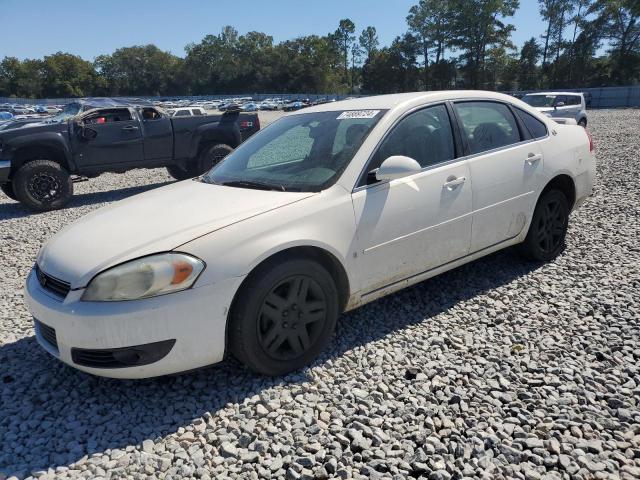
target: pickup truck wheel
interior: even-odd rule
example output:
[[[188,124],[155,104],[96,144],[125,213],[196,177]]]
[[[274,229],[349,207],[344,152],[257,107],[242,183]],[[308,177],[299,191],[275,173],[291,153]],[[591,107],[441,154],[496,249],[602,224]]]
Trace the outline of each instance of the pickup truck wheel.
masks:
[[[22,166],[16,173],[13,179],[13,186],[17,200],[33,210],[40,211],[46,211],[61,208],[69,201],[73,194],[73,184],[70,174],[58,163],[48,160],[33,160]]]
[[[323,267],[313,260],[302,258],[291,258],[285,261],[271,262],[260,267],[249,276],[238,293],[229,320],[229,348],[235,357],[256,373],[273,376],[289,373],[305,366],[318,356],[328,343],[334,331],[339,311],[338,292],[332,277]]]
[[[13,200],[17,200],[13,187],[11,183],[0,184],[0,190],[8,197]]]
[[[206,173],[208,171],[214,166],[216,165],[232,152],[233,152],[233,148],[224,144],[218,144],[205,148],[201,153],[199,160],[199,168],[202,170],[200,174]]]
[[[170,175],[177,180],[184,180],[201,175],[209,171],[214,166],[234,150],[230,146],[223,144],[217,144],[212,146],[207,147],[203,150],[198,158],[197,162],[193,162],[185,167],[177,165],[168,166],[167,170]]]

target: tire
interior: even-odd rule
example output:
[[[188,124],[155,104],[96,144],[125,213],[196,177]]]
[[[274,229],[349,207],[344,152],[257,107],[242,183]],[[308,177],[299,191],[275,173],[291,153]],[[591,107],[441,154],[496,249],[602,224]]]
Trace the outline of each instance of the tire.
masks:
[[[559,190],[554,189],[543,193],[536,206],[526,238],[520,246],[520,251],[527,259],[540,262],[548,262],[554,259],[564,250],[569,216],[569,204],[565,195]]]
[[[170,175],[177,180],[184,180],[202,175],[208,171],[233,151],[233,148],[224,144],[216,144],[204,148],[201,152],[196,161],[189,162],[189,164],[184,167],[177,165],[168,166],[167,170]]]
[[[294,258],[280,262],[269,262],[251,274],[237,294],[229,319],[229,345],[231,353],[241,362],[254,372],[270,376],[278,376],[297,370],[310,363],[326,346],[334,331],[339,311],[338,291],[331,275],[317,262],[304,258]]]
[[[61,208],[66,205],[73,195],[73,183],[69,172],[56,162],[48,160],[33,160],[20,167],[13,178],[13,186],[16,197],[24,205],[36,211],[47,211]]]
[[[8,197],[13,200],[17,200],[17,198],[14,191],[12,183],[3,183],[5,184],[0,184],[0,190]]]
[[[583,118],[579,120],[578,125],[582,126],[584,128],[588,127],[587,126],[587,119],[585,118]]]

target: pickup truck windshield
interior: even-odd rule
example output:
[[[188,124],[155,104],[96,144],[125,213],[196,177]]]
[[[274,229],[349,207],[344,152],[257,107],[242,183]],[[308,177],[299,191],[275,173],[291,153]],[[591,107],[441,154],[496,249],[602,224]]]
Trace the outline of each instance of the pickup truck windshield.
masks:
[[[65,105],[63,109],[58,113],[54,116],[48,119],[47,118],[47,122],[52,123],[62,122],[77,115],[81,109],[81,105],[77,103],[71,103],[66,105]]]
[[[319,191],[327,188],[334,183],[352,159],[369,133],[387,111],[379,110],[360,110],[358,111],[337,111],[292,115],[278,120],[243,144],[202,178],[202,182],[244,188],[289,191]]]

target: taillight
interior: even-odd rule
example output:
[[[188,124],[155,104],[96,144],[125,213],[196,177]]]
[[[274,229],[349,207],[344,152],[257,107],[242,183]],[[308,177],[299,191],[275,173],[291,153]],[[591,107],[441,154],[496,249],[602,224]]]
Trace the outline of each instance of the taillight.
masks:
[[[592,152],[596,149],[595,148],[592,136],[586,128],[585,127],[585,132],[587,135],[589,140],[589,144],[590,152]]]
[[[239,124],[241,128],[245,129],[253,127],[253,122],[247,121],[240,121]]]
[[[260,130],[261,128],[260,122],[259,115],[256,115],[256,119],[255,123],[256,127],[256,131]]]

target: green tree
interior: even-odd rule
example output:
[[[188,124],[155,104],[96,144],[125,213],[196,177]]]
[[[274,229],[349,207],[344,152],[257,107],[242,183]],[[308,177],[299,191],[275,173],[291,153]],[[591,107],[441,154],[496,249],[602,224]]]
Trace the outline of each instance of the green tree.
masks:
[[[349,18],[340,20],[338,29],[334,32],[333,37],[341,54],[344,66],[344,82],[348,85],[349,81],[348,77],[349,65],[349,55],[352,45],[355,40],[355,25]]]
[[[532,38],[526,42],[525,42],[520,52],[520,58],[518,64],[518,88],[524,90],[531,90],[539,88],[539,76],[540,74],[538,64],[542,54],[542,50],[535,38]]]
[[[512,47],[510,39],[514,26],[503,21],[507,18],[513,16],[519,5],[519,0],[455,0],[456,13],[453,19],[453,45],[462,50],[463,72],[466,78],[466,85],[473,88],[486,87],[487,83],[486,57],[489,48]]]

